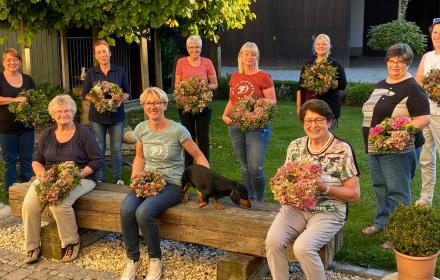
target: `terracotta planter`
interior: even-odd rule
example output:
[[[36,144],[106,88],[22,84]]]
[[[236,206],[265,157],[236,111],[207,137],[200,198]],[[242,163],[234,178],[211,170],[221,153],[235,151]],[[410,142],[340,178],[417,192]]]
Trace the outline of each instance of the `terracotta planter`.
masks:
[[[433,280],[434,276],[437,258],[440,252],[434,255],[426,257],[418,257],[408,256],[394,250],[396,257],[397,268],[398,274],[398,280]]]

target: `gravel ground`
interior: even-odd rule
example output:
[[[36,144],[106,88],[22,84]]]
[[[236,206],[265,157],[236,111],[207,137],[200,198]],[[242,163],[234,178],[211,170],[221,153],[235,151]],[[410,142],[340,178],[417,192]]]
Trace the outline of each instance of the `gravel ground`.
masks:
[[[174,241],[164,240],[161,244],[164,261],[164,271],[163,280],[216,280],[216,261],[223,255],[223,251],[221,250]],[[125,265],[125,254],[123,242],[121,234],[109,233],[103,238],[93,244],[81,249],[79,258],[72,263],[84,268],[115,272],[121,274]],[[9,251],[24,254],[23,250],[24,240],[22,222],[0,227],[0,247]],[[329,280],[366,280],[372,278],[364,278],[357,276],[328,271],[327,274]],[[142,280],[146,276],[148,269],[147,255],[145,246],[141,243],[141,258],[142,264],[138,276],[142,276]],[[290,280],[296,280],[305,279],[304,275],[300,267],[297,263],[292,263],[289,268],[290,272]],[[266,280],[273,279],[269,276],[262,279]]]

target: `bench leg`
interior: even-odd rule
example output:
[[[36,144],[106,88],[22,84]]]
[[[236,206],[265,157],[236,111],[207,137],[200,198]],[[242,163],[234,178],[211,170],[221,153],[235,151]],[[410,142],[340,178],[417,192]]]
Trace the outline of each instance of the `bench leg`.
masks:
[[[266,258],[262,257],[257,257],[238,253],[226,252],[224,256],[218,261],[217,266],[217,280],[253,280],[260,279],[268,274],[269,270]]]
[[[41,228],[41,255],[46,258],[49,258],[59,260],[63,257],[64,251],[61,247],[61,242],[58,234],[57,227],[55,223],[51,223]],[[91,230],[80,228],[79,231],[81,247],[84,247],[96,241],[105,235],[107,233],[104,231]]]

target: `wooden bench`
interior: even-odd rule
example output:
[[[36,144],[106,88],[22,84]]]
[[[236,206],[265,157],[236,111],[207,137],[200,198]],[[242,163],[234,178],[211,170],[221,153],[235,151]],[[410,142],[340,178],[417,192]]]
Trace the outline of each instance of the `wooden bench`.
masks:
[[[254,203],[252,210],[234,207],[225,200],[226,210],[216,210],[211,204],[202,209],[198,208],[195,202],[192,200],[187,203],[182,203],[170,208],[161,215],[158,220],[161,238],[186,242],[218,248],[227,251],[226,255],[217,263],[217,279],[260,279],[268,270],[265,255],[265,247],[264,242],[268,230],[279,209],[279,205],[274,203]],[[127,186],[102,183],[98,183],[94,190],[78,199],[74,206],[78,227],[80,228],[81,242],[84,247],[103,235],[82,230],[87,229],[102,231],[121,232],[120,221],[120,205],[128,190]],[[57,230],[49,211],[47,209],[43,212],[42,219],[50,223],[42,229],[42,256],[60,259],[62,255]],[[9,190],[10,205],[14,216],[21,216],[22,203],[30,183],[16,183]],[[320,250],[320,255],[326,268],[330,266],[335,255],[339,250],[342,244],[342,229],[329,243]],[[292,247],[288,245],[288,256],[291,261],[295,260]]]

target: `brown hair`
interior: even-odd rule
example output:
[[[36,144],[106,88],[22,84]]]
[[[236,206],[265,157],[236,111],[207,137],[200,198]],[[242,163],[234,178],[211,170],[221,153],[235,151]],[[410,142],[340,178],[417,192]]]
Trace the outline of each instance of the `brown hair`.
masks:
[[[10,48],[4,51],[3,52],[2,57],[2,61],[4,61],[6,57],[7,54],[8,56],[8,54],[20,60],[21,63],[22,59],[18,52],[18,51],[13,48]]]
[[[93,45],[93,53],[95,53],[95,48],[99,45],[105,45],[110,53],[110,47],[108,43],[106,43],[108,42],[102,39],[98,39],[100,40],[95,41]]]
[[[402,43],[397,43],[389,47],[389,48],[386,52],[385,58],[385,62],[388,62],[389,59],[393,57],[399,57],[404,61],[406,65],[410,65],[413,59],[414,55],[412,50],[408,44]]]
[[[325,101],[317,99],[313,99],[306,101],[301,107],[299,117],[301,122],[303,123],[307,111],[310,111],[320,115],[320,116],[324,117],[327,121],[331,121],[334,119],[334,115],[331,109],[327,103]]]

